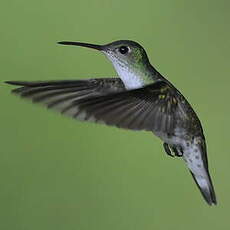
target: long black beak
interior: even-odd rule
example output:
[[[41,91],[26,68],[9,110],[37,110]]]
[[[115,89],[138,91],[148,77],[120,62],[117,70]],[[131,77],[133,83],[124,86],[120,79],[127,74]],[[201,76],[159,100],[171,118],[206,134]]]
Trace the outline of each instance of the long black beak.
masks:
[[[69,45],[80,46],[90,48],[95,49],[100,51],[103,50],[103,45],[99,45],[86,43],[78,42],[65,41],[61,41],[59,42],[58,43],[58,44],[65,45]]]

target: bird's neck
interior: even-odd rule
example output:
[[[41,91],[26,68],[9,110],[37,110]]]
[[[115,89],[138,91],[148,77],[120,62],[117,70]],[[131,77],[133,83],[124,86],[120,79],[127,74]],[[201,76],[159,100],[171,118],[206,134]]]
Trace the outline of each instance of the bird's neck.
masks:
[[[133,89],[140,88],[153,83],[157,81],[158,80],[163,79],[163,78],[159,72],[149,63],[142,66],[135,67],[135,66],[131,68],[127,65],[128,66],[122,66],[122,69],[120,65],[121,64],[113,63],[113,65],[116,71],[123,82],[127,90],[128,89]]]

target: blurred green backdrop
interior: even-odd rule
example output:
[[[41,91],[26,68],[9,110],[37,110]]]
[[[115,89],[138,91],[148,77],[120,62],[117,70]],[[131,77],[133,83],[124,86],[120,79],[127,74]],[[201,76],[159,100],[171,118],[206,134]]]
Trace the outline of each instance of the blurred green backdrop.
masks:
[[[230,16],[229,12],[230,2],[225,0],[202,1],[160,0],[127,1],[119,0],[68,0],[62,1],[42,0],[1,1],[0,16],[1,33],[0,42],[1,113],[0,183],[0,228],[6,230],[73,230],[125,230],[210,229],[229,229],[230,193],[229,170],[230,157],[229,152],[229,83],[230,39],[229,24]],[[175,84],[193,105],[203,124],[208,144],[210,168],[217,194],[219,203],[217,207],[209,207],[203,200],[184,164],[180,159],[172,159],[164,153],[161,142],[149,132],[133,132],[99,125],[78,122],[22,100],[10,94],[11,87],[3,84],[3,80],[40,80],[75,79],[112,76],[116,73],[104,56],[94,51],[81,48],[57,46],[56,42],[62,40],[82,41],[102,44],[120,39],[131,39],[140,42],[146,49],[152,62],[158,70]]]

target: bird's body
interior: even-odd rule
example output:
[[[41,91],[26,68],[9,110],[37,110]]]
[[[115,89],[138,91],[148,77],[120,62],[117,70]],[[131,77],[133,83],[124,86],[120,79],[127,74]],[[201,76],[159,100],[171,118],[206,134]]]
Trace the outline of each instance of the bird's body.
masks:
[[[96,49],[102,51],[111,61],[120,78],[104,78],[84,80],[37,82],[7,82],[11,84],[23,86],[12,91],[24,97],[29,98],[35,102],[39,102],[47,106],[79,120],[83,120],[106,124],[133,130],[142,130],[151,131],[161,139],[166,153],[172,156],[181,156],[186,163],[205,200],[211,205],[216,203],[216,199],[214,190],[208,170],[208,165],[205,140],[201,124],[196,114],[190,105],[181,93],[151,65],[143,48],[138,43],[131,41],[123,40],[111,43],[103,46],[74,42],[60,42],[60,44],[82,46]]]

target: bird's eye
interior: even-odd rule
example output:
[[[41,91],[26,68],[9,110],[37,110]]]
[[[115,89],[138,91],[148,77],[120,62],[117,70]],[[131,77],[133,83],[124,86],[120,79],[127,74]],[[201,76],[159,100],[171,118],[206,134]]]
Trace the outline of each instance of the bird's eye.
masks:
[[[119,46],[119,51],[121,54],[125,54],[128,53],[129,49],[127,46],[121,46],[120,48]]]

